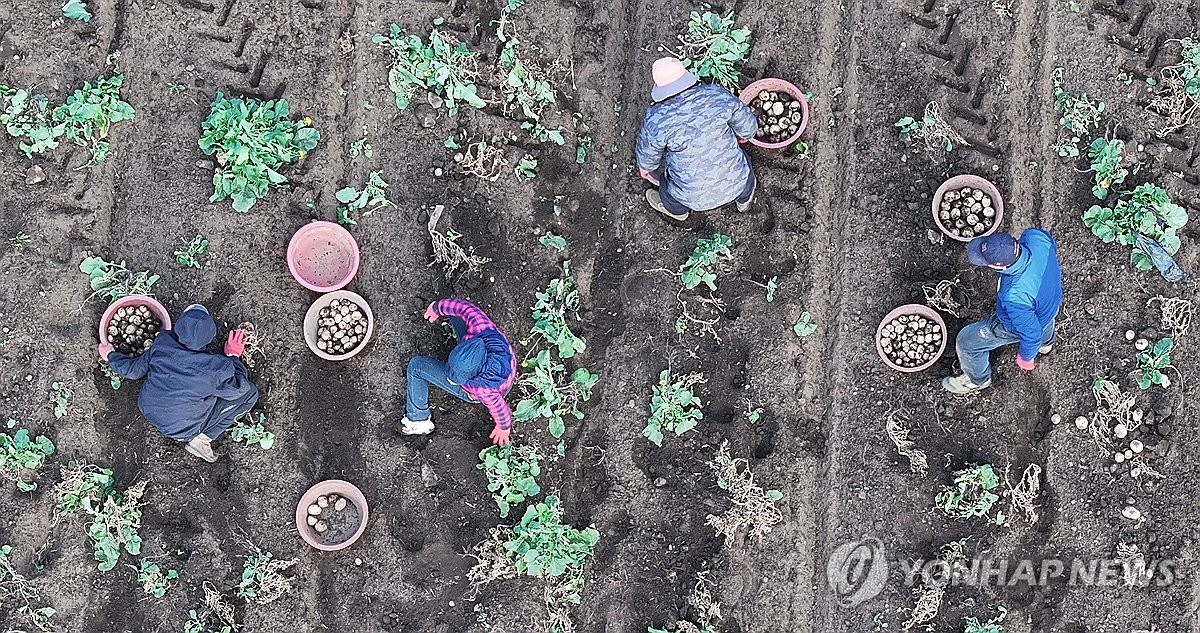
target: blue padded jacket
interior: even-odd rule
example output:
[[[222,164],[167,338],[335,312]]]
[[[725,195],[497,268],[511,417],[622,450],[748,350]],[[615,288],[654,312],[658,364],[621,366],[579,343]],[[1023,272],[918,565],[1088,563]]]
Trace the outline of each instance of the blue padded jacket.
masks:
[[[1062,278],[1057,255],[1056,243],[1049,233],[1041,229],[1029,229],[1024,231],[1018,241],[1022,250],[1018,260],[1007,269],[999,271],[1001,275],[996,308],[996,315],[1003,326],[1020,337],[1019,355],[1023,360],[1034,360],[1042,343],[1043,330],[1058,313],[1063,297]]]
[[[697,211],[711,210],[733,201],[743,192],[751,173],[749,159],[739,146],[738,138],[748,139],[755,135],[758,124],[753,112],[734,95],[718,85],[697,85],[648,108],[640,131],[635,150],[638,166],[650,172],[660,169],[666,170],[668,194],[691,209]]]

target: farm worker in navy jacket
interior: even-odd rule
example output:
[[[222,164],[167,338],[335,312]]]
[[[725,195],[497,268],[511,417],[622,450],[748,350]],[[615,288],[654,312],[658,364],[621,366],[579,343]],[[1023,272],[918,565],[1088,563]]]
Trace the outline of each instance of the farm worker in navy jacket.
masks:
[[[188,452],[209,462],[217,461],[210,442],[231,426],[237,417],[249,411],[259,399],[259,391],[250,380],[246,366],[239,358],[245,348],[245,333],[241,330],[230,331],[222,356],[204,350],[217,335],[217,326],[205,306],[193,305],[184,310],[171,329],[159,332],[152,345],[140,356],[130,357],[103,343],[98,348],[99,354],[118,375],[130,379],[146,379],[139,396],[139,408],[153,426],[166,436],[186,443]]]
[[[1024,371],[1034,370],[1037,355],[1050,353],[1055,339],[1055,320],[1063,298],[1062,280],[1055,240],[1043,229],[1027,229],[1017,241],[1008,233],[998,233],[973,239],[968,245],[968,259],[977,266],[987,266],[999,272],[1000,280],[995,313],[986,319],[969,324],[959,332],[956,342],[957,355],[964,375],[943,379],[945,390],[958,394],[972,393],[991,385],[990,351],[1017,342],[1016,364]]]
[[[748,157],[738,145],[742,140],[752,138],[758,129],[758,122],[752,110],[727,90],[717,85],[698,84],[698,78],[686,70],[678,59],[667,57],[654,62],[652,73],[655,86],[650,93],[654,102],[647,110],[636,144],[636,158],[641,176],[660,188],[647,190],[646,199],[654,209],[675,220],[687,220],[691,211],[707,211],[735,201],[739,211],[748,211],[757,182]]]
[[[516,371],[515,355],[508,341],[491,320],[480,308],[464,300],[450,298],[430,303],[423,316],[432,323],[445,316],[453,329],[458,342],[446,362],[426,356],[416,356],[409,361],[406,373],[407,391],[405,416],[402,420],[401,432],[406,435],[421,435],[431,433],[433,428],[428,397],[430,384],[464,401],[484,404],[496,423],[490,437],[496,445],[509,443],[513,419],[511,409],[504,398],[514,382]]]

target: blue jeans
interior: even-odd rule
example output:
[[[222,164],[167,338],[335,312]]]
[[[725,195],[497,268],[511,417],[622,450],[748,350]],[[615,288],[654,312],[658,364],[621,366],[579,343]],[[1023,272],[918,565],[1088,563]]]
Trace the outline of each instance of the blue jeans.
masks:
[[[448,380],[449,370],[448,363],[426,356],[415,356],[408,363],[406,373],[407,394],[406,401],[406,417],[413,421],[422,421],[430,419],[429,406],[429,386],[434,386],[466,402],[476,402],[460,386],[452,383]],[[456,338],[461,340],[467,329],[466,323],[460,317],[448,316],[446,318],[454,330]]]
[[[1008,330],[1002,325],[997,316],[994,314],[985,319],[971,323],[961,329],[956,337],[956,352],[963,373],[976,385],[983,384],[991,379],[990,352],[1001,347],[1020,342],[1019,336]],[[1043,329],[1041,346],[1053,344],[1055,337],[1055,324],[1053,318]]]
[[[663,167],[651,173],[659,182],[659,194],[664,207],[672,213],[679,214],[688,213],[692,211],[707,211],[710,209],[698,210],[691,209],[670,195],[667,190],[667,183],[669,179]],[[756,176],[752,165],[750,165],[750,176],[742,191],[734,201],[743,205],[751,199],[756,185]]]

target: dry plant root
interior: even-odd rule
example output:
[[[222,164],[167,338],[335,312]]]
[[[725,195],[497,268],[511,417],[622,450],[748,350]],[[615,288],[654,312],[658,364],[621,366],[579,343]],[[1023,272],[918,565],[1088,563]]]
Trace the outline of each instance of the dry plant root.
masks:
[[[886,413],[886,424],[885,429],[888,436],[895,445],[899,454],[905,457],[909,460],[911,472],[923,477],[927,474],[928,466],[926,453],[918,448],[915,443],[909,437],[910,429],[906,427],[906,422],[900,419],[901,411],[895,409]]]

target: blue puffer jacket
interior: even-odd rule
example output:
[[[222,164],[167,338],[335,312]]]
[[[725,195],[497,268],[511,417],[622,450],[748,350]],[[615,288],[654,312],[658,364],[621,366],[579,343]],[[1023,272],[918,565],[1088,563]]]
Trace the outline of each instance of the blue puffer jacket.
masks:
[[[738,138],[751,139],[757,131],[758,124],[752,110],[727,90],[716,85],[696,85],[679,94],[652,105],[648,109],[640,131],[636,147],[636,158],[639,167],[650,172],[665,168],[667,193],[690,209],[697,211],[711,210],[733,201],[742,193],[751,175],[749,160],[737,143]]]
[[[170,331],[160,331],[149,349],[135,359],[115,351],[108,356],[110,367],[121,376],[131,379],[146,378],[139,395],[139,407],[150,423],[166,436],[181,441],[189,441],[202,432],[214,437],[221,429],[213,429],[222,421],[214,419],[218,406],[225,402],[245,399],[258,390],[250,380],[247,369],[239,358],[206,352],[204,348],[215,338],[218,329],[214,321],[204,308],[193,307],[182,313]]]
[[[1044,329],[1058,313],[1063,297],[1062,278],[1057,256],[1056,243],[1049,233],[1041,229],[1027,229],[1018,240],[1021,250],[1019,258],[1012,266],[999,272],[1001,276],[996,308],[996,315],[1004,327],[1020,337],[1019,355],[1024,360],[1034,360],[1041,345]]]

